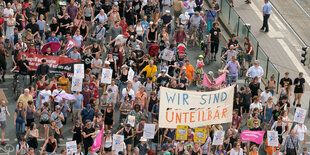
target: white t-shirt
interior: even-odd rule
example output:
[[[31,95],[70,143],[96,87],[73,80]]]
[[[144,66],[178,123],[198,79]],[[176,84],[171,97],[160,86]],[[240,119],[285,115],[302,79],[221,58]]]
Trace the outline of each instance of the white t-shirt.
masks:
[[[260,103],[254,104],[256,103],[252,103],[250,106],[250,110],[253,112],[254,109],[257,108],[260,110],[264,109],[262,108],[262,104]]]
[[[231,149],[230,154],[231,155],[243,155],[243,150],[244,149],[240,148],[239,152],[235,151],[235,149]]]
[[[186,23],[189,19],[189,15],[181,14],[179,17],[180,20],[180,24],[185,25]]]
[[[122,44],[122,45],[126,43],[127,39],[127,38],[122,37],[125,35],[121,34],[119,35],[114,39],[116,39],[115,44],[115,46],[121,44]]]
[[[195,1],[191,1],[193,2],[187,2],[188,5],[187,6],[186,8],[185,6],[186,12],[190,13],[194,13],[194,9],[196,6],[196,5]]]
[[[52,96],[56,98],[54,100],[55,102],[60,102],[62,100],[62,97],[59,96],[59,94],[61,94],[61,93],[65,93],[65,91],[63,90],[62,91],[61,90],[55,89],[55,90],[53,90]],[[60,91],[61,91],[61,92]],[[57,96],[56,96],[57,95]],[[56,97],[55,96],[56,96]]]
[[[140,81],[134,82],[133,80],[132,84],[132,88],[135,94],[136,93],[139,91],[139,87],[142,85]]]
[[[1,105],[0,107],[0,121],[6,121],[6,120],[7,106],[2,107]]]
[[[303,124],[301,128],[299,124],[297,124],[296,126],[295,124],[294,130],[296,131],[296,135],[297,135],[299,141],[304,141],[304,134],[307,133],[307,127],[304,125]]]
[[[124,101],[124,97],[127,96],[126,93],[128,90],[128,88],[123,88],[122,93],[122,101]],[[132,89],[130,89],[128,95],[130,95],[132,97],[131,100],[134,100],[135,94],[134,90]]]
[[[268,98],[272,96],[271,92],[266,93],[264,90],[260,95],[261,95],[261,102],[264,107],[265,103],[268,99]]]
[[[94,64],[92,65],[97,66],[102,65],[102,60],[101,59],[95,60],[97,59],[92,59],[91,64]],[[100,71],[101,70],[97,68],[93,68],[92,71],[94,73],[99,73]]]
[[[48,102],[51,95],[51,91],[49,90],[45,90],[45,89],[41,91],[40,94],[41,96],[42,94],[42,103],[41,101],[42,105],[44,102]]]
[[[14,16],[14,11],[11,7],[10,9],[6,8],[3,10],[3,14],[8,17],[10,15],[8,14],[13,14]],[[4,21],[7,21],[8,19],[9,18],[4,18]]]

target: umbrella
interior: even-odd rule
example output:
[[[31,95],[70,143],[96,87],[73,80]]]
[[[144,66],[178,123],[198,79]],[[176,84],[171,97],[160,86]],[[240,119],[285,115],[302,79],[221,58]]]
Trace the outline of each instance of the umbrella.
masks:
[[[75,98],[75,96],[71,94],[65,93],[60,93],[58,96],[68,100],[74,100]]]
[[[61,46],[59,42],[48,42],[50,43],[46,43],[42,48],[41,51],[42,53],[46,53],[46,50],[49,46],[51,48],[51,52],[53,52],[53,53],[58,51],[59,50]]]

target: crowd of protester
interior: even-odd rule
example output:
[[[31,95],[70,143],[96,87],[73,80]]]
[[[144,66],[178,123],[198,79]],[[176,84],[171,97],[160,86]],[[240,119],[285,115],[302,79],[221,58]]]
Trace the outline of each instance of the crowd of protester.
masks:
[[[102,0],[84,0],[56,1],[46,0],[40,1],[0,0],[0,35],[1,39],[0,48],[0,61],[2,72],[2,82],[6,81],[6,70],[18,70],[21,95],[17,99],[16,108],[10,113],[5,100],[1,101],[0,114],[1,144],[5,145],[5,130],[7,122],[6,117],[14,116],[14,124],[18,141],[16,148],[16,154],[44,154],[53,155],[57,153],[67,154],[66,150],[58,146],[66,137],[70,136],[77,142],[77,150],[76,155],[114,154],[143,155],[147,154],[204,155],[208,154],[223,155],[241,155],[245,154],[256,155],[264,144],[264,154],[273,155],[285,154],[292,155],[299,153],[306,155],[308,150],[305,146],[307,138],[307,127],[303,124],[293,123],[288,117],[289,113],[294,113],[295,107],[301,107],[301,98],[305,90],[305,80],[302,73],[293,81],[287,72],[280,82],[275,80],[273,75],[264,87],[262,83],[264,72],[258,60],[252,60],[254,53],[253,47],[249,39],[245,38],[244,44],[246,56],[245,60],[246,74],[251,79],[248,87],[237,86],[240,64],[237,60],[239,45],[235,35],[227,42],[227,51],[222,57],[227,54],[227,64],[221,72],[228,70],[228,79],[219,86],[215,86],[215,74],[210,70],[207,75],[213,86],[207,87],[202,84],[204,72],[204,56],[199,54],[197,62],[191,62],[187,59],[177,59],[177,45],[181,43],[187,44],[190,40],[195,47],[196,39],[195,31],[202,26],[205,33],[210,41],[211,60],[216,62],[216,55],[222,38],[219,24],[216,19],[220,9],[218,3],[214,0],[210,10],[205,11],[202,0],[191,0],[184,2],[176,0],[122,0],[118,1]],[[201,92],[218,90],[229,86],[234,86],[233,118],[231,124],[217,124],[205,126],[207,136],[204,143],[193,143],[195,129],[189,128],[187,140],[180,141],[176,140],[176,129],[169,129],[159,128],[158,123],[160,101],[159,96],[160,87]],[[81,60],[84,64],[85,74],[81,91],[71,91],[71,78],[66,71],[59,75],[50,74],[50,68],[47,63],[48,59],[43,59],[37,70],[31,70],[27,56],[19,52],[52,56],[64,57]],[[240,133],[245,129],[255,131],[264,131],[273,130],[278,132],[279,146],[275,147],[268,146],[266,140],[260,145],[253,142],[241,142]],[[148,51],[153,44],[158,44],[161,50],[166,49],[176,52],[172,61],[165,61],[161,59],[163,53],[153,56]],[[113,69],[112,84],[103,84],[99,82],[102,68]],[[154,139],[144,139],[143,134],[145,123],[152,123],[156,125]],[[213,135],[216,130],[225,130],[224,145],[212,146]],[[113,134],[119,134],[124,136],[124,150],[117,150],[112,147],[113,139]],[[96,153],[91,150],[94,139],[103,128],[104,134],[101,148]],[[59,42],[61,46],[60,50],[56,52],[51,52],[51,48],[47,48],[45,53],[41,51],[43,45],[50,42]],[[69,39],[73,39],[78,44],[69,53],[65,48]],[[61,97],[60,93],[67,93],[75,95],[73,100],[68,100]],[[128,122],[128,115],[136,116],[134,128]],[[135,74],[132,81],[128,79],[129,69],[133,70]],[[72,134],[64,136],[64,129],[72,128]],[[281,84],[276,96],[276,82]],[[38,145],[38,139],[44,139],[43,145]],[[73,126],[67,125],[68,121],[73,122]],[[12,64],[8,64],[8,59],[12,59]],[[294,100],[290,99],[294,92]]]

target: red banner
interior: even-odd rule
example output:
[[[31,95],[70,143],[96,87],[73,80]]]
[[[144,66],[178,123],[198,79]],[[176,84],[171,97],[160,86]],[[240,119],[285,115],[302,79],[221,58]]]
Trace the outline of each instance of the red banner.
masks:
[[[31,70],[36,70],[41,63],[42,59],[46,59],[47,64],[50,66],[50,73],[54,73],[55,74],[63,72],[61,71],[66,71],[69,73],[73,73],[74,69],[74,64],[79,63],[81,63],[81,60],[78,60],[64,57],[56,56],[49,56],[38,54],[31,54],[24,52],[19,52],[19,56],[18,57],[20,60],[21,56],[21,55],[25,54],[26,56],[26,60],[28,60],[29,64],[29,68],[30,66]]]

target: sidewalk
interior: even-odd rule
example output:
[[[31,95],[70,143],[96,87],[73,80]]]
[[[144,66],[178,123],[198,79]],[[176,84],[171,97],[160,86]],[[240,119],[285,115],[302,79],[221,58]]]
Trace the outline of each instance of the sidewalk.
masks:
[[[303,66],[300,62],[301,56],[300,57],[302,44],[288,27],[286,24],[276,12],[273,7],[269,21],[269,32],[267,33],[259,31],[263,23],[262,8],[264,4],[264,1],[254,1],[249,5],[244,3],[244,1],[235,1],[234,9],[238,13],[242,20],[251,25],[251,31],[254,35],[258,41],[260,46],[263,48],[267,55],[277,68],[280,72],[280,77],[283,77],[285,72],[290,72],[290,77],[294,80],[297,76],[299,72],[303,72],[306,83],[306,91],[302,99],[302,108],[307,109],[308,111],[309,103],[309,98],[310,90],[309,92],[310,78],[310,73],[309,69]],[[310,126],[310,121],[308,116],[305,121],[305,125]],[[289,119],[293,120],[294,112],[289,115]],[[306,32],[306,29],[300,30],[299,28],[298,32]],[[293,93],[290,100],[294,99]],[[295,111],[292,107],[290,111]],[[308,129],[308,136],[310,133]]]

